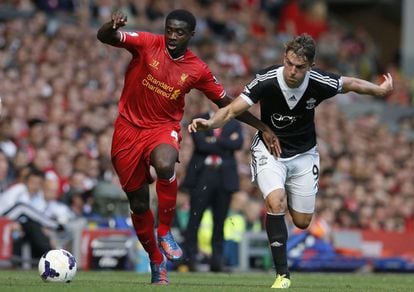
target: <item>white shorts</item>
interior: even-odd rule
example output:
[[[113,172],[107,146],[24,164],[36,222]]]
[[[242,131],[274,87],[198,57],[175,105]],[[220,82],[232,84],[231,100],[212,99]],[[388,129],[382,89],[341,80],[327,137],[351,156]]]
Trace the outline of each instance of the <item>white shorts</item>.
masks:
[[[265,145],[256,135],[253,139],[251,150],[252,158],[251,162],[252,182],[258,186],[265,198],[273,191],[277,189],[285,189],[289,206],[294,210],[301,213],[312,214],[315,208],[315,198],[318,190],[319,172],[319,155],[316,146],[306,152],[287,158],[276,158],[270,154]]]

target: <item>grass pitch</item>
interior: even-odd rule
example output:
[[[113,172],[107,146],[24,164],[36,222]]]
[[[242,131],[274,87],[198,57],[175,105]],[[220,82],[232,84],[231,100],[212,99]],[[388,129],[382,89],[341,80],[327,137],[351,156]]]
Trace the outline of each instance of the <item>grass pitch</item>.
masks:
[[[42,281],[36,270],[0,270],[0,291],[28,291],[32,292],[41,291],[69,291],[73,292],[112,291],[192,291],[200,292],[205,291],[211,292],[220,291],[268,291],[274,280],[273,273],[266,272],[244,273],[232,273],[228,274],[220,273],[181,273],[169,272],[170,283],[167,287],[150,285],[150,275],[132,272],[114,271],[105,271],[101,272],[93,271],[79,271],[72,283],[46,283]],[[414,291],[414,274],[359,274],[351,273],[347,274],[331,273],[303,273],[293,272],[291,290],[298,291]]]

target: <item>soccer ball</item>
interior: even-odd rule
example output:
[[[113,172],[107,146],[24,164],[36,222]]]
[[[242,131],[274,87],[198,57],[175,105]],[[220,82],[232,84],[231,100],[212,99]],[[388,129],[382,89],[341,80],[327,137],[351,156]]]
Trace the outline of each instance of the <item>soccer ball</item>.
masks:
[[[75,258],[72,254],[67,251],[63,249],[55,249],[47,252],[43,254],[39,261],[38,268],[40,276],[45,282],[64,282],[68,283],[72,281],[76,274],[77,270],[77,266]]]

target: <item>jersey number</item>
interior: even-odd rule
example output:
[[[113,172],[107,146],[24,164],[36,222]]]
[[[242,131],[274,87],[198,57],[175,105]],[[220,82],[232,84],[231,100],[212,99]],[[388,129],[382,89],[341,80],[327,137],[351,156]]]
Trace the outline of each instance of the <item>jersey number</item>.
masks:
[[[315,180],[318,180],[319,176],[319,169],[317,165],[313,165],[312,172],[315,177]]]

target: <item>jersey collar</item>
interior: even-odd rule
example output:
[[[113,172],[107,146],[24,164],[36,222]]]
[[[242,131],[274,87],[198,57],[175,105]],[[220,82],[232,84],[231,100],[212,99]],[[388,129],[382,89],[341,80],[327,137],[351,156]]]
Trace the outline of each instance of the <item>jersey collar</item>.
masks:
[[[165,51],[168,56],[174,61],[178,61],[183,60],[185,56],[187,54],[188,48],[184,54],[176,58],[173,58],[170,54],[167,48],[165,46]]]
[[[309,71],[307,72],[303,82],[302,83],[298,88],[290,88],[286,83],[283,76],[283,70],[284,66],[282,66],[277,69],[277,78],[281,90],[290,109],[292,109],[295,107],[302,97],[308,85],[310,76],[310,72]]]

